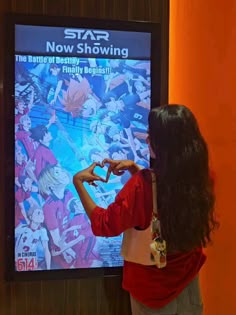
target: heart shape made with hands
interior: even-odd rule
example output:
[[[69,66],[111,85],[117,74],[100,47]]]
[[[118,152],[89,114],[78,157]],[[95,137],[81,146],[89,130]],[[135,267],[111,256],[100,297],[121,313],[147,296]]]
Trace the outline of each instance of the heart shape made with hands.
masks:
[[[93,174],[102,178],[102,180],[100,181],[107,183],[109,180],[110,176],[112,172],[111,165],[109,163],[105,163],[108,164],[109,164],[109,166],[107,170],[106,177],[104,178],[101,177],[103,176],[97,175],[94,171],[93,169]],[[99,163],[97,163],[94,169],[97,167],[104,168],[105,165],[106,164],[103,165]]]

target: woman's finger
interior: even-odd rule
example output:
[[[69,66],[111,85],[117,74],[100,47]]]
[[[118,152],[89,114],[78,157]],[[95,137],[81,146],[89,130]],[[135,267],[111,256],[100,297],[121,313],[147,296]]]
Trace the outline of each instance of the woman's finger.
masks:
[[[98,164],[99,163],[95,162],[93,164],[89,166],[89,169],[93,171],[94,169]]]
[[[125,172],[126,171],[120,170],[115,170],[117,169],[113,170],[113,174],[119,176],[123,175]]]
[[[102,161],[102,166],[104,166],[106,164],[110,164],[110,165],[114,162],[112,161],[114,160],[110,159],[107,158]]]
[[[96,180],[104,182],[107,181],[105,179],[99,176],[95,176],[93,180]]]
[[[90,185],[91,185],[95,187],[97,187],[97,185],[94,181],[90,181],[89,184]]]

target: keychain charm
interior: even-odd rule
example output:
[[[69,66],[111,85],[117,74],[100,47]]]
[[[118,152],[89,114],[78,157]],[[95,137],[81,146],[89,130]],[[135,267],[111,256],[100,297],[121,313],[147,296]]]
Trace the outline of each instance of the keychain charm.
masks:
[[[152,241],[150,245],[151,255],[150,253],[151,259],[156,264],[157,268],[162,268],[166,267],[167,263],[167,256],[166,241],[162,238],[161,233],[161,227],[157,205],[157,194],[156,179],[154,173],[152,173],[152,177],[153,203],[153,210],[151,224]]]
[[[154,262],[155,261],[157,267],[159,268],[163,268],[165,267],[167,263],[166,254],[166,242],[161,237],[157,237],[152,241],[150,245],[151,251],[151,258]]]

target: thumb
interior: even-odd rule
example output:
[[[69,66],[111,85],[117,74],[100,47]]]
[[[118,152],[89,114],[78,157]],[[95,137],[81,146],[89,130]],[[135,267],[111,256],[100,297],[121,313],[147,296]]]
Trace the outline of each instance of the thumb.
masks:
[[[105,166],[103,165],[108,163],[110,164],[114,161],[112,159],[107,158],[102,161],[102,165]]]

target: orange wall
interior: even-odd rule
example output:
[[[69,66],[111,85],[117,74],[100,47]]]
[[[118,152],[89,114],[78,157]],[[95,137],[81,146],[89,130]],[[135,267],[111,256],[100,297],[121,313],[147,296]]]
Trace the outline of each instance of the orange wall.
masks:
[[[236,218],[236,202],[235,198],[236,192],[236,149],[236,104],[235,100],[236,82],[236,0],[170,0],[170,77],[169,102],[181,103],[190,107],[197,116],[203,133],[209,145],[211,163],[216,174],[216,186],[217,204],[216,209],[220,218],[221,227],[214,237],[214,245],[207,250],[208,260],[201,274],[205,311],[204,315],[215,315],[236,314],[236,248],[235,244]]]

